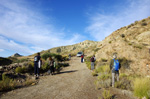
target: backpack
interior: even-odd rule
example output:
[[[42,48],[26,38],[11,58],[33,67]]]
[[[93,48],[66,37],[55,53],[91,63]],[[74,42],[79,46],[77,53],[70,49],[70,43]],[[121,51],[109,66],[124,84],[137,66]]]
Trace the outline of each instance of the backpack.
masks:
[[[36,62],[38,61],[38,57],[36,55],[34,58],[35,63]]]
[[[113,58],[114,62],[113,69],[117,71],[119,70],[119,61],[114,59]]]
[[[95,62],[94,57],[92,57],[91,60],[91,62]]]

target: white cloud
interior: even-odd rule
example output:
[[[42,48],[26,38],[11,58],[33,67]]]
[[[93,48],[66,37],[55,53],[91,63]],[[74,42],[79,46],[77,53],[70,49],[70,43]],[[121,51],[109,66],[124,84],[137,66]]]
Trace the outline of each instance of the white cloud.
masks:
[[[79,34],[74,33],[73,32],[71,38],[67,37],[67,35],[64,31],[60,29],[60,31],[54,26],[53,25],[52,17],[50,16],[47,17],[42,15],[36,10],[29,6],[28,5],[27,7],[28,3],[22,0],[14,0],[13,2],[10,0],[1,0],[0,5],[0,36],[3,36],[1,37],[0,37],[1,43],[0,41],[0,46],[5,49],[10,49],[14,51],[18,51],[22,54],[23,53],[30,54],[39,51],[62,45],[67,45],[72,44],[78,42],[80,36],[79,35]]]
[[[5,49],[0,49],[0,52],[3,52],[4,50]]]
[[[129,5],[125,5],[125,8],[121,7],[122,5],[119,7],[118,6],[119,10],[120,11],[115,12],[114,10],[114,12],[110,12],[110,14],[106,14],[98,12],[95,13],[89,17],[90,23],[89,21],[89,25],[90,26],[86,27],[85,31],[91,34],[95,39],[100,41],[102,40],[109,35],[114,31],[122,27],[130,24],[137,20],[142,20],[140,19],[146,18],[150,15],[149,10],[150,12],[150,0],[128,0]]]

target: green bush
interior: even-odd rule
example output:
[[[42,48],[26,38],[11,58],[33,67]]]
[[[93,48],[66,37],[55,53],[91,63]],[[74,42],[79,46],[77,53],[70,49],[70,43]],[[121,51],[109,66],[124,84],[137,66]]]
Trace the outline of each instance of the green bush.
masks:
[[[109,41],[110,45],[112,41]]]
[[[104,99],[112,99],[113,96],[110,92],[110,90],[104,90],[102,94]]]
[[[55,57],[57,55],[53,53],[45,53],[42,55],[40,56],[45,60],[47,60],[47,57],[48,59],[51,55],[51,57]]]
[[[132,88],[132,84],[130,80],[129,80],[125,77],[123,78],[119,78],[121,79],[117,82],[115,82],[115,87],[121,89],[130,90],[134,90]]]
[[[148,24],[146,22],[142,22],[141,25],[142,26],[146,26]]]
[[[50,67],[47,62],[46,62],[42,65],[41,70],[45,72],[46,71],[49,69],[50,69]]]
[[[91,62],[87,62],[89,61],[85,62],[89,70],[90,69],[91,71]]]
[[[101,58],[102,63],[103,62],[107,62],[107,59],[103,58]]]
[[[118,58],[119,63],[120,61],[121,66],[121,70],[124,71],[125,69],[129,69],[130,67],[130,63],[131,61],[124,57],[122,58]]]
[[[100,66],[96,69],[95,70],[96,73],[105,73],[103,72],[109,73],[110,71],[110,69],[108,65],[102,65],[104,66]]]
[[[132,47],[142,49],[142,46],[138,45],[135,45]]]
[[[92,76],[97,76],[99,75],[95,72],[92,72]]]
[[[135,79],[133,83],[134,83],[134,88],[133,86],[134,91],[134,95],[140,97],[138,98],[146,97],[148,99],[150,98],[150,78],[139,78]]]
[[[11,90],[15,88],[16,84],[14,83],[12,79],[11,79],[7,76],[6,75],[4,72],[2,75],[2,81],[0,81],[0,92],[5,91]]]
[[[132,45],[132,43],[128,43],[128,45]]]
[[[112,76],[109,74],[100,74],[102,75],[98,76],[98,80],[105,80],[110,78]]]
[[[96,52],[100,50],[100,48],[97,48],[93,51]]]
[[[27,68],[24,66],[22,67],[17,67],[15,70],[16,73],[23,73],[27,72]]]
[[[28,66],[27,71],[31,73],[32,72],[34,72],[34,64],[35,63],[31,62],[27,64],[29,65]]]

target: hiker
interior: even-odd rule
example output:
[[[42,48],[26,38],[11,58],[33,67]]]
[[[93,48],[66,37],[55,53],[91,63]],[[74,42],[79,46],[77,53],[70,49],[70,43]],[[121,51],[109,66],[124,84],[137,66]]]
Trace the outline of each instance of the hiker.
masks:
[[[96,60],[95,56],[94,54],[92,58],[91,56],[90,62],[91,60],[91,70],[94,71],[94,64]]]
[[[68,55],[69,59],[70,61],[71,59],[71,54]]]
[[[84,54],[82,54],[81,57],[81,63],[83,63],[84,59]]]
[[[49,59],[49,63],[48,63],[50,67],[50,74],[53,75],[54,75],[55,70],[54,65],[54,61],[50,56]]]
[[[38,54],[34,57],[34,70],[36,80],[38,77],[39,79],[39,69],[42,63],[40,53],[36,53]]]
[[[114,87],[115,81],[115,74],[117,77],[117,81],[119,81],[119,70],[121,67],[121,66],[118,60],[117,59],[117,55],[115,54],[114,53],[113,58],[110,63],[110,70],[112,70],[112,87]]]

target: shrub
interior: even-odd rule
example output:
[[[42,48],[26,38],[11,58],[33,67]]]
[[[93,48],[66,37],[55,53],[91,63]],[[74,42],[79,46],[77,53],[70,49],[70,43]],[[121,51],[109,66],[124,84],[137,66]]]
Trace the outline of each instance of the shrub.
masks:
[[[138,22],[139,21],[135,21],[134,24],[137,24]]]
[[[109,41],[110,45],[112,41]]]
[[[150,93],[150,79],[148,78],[138,78],[136,79],[135,79],[133,83],[134,83],[134,88],[133,86],[134,91],[134,95],[140,97],[140,98],[145,97],[148,99],[150,98],[149,91]]]
[[[97,48],[93,51],[96,52],[100,50],[100,48]]]
[[[4,74],[2,76],[3,80],[1,81],[0,82],[0,91],[6,91],[14,89],[16,85],[17,84],[13,82],[13,80],[8,77]]]
[[[138,45],[135,45],[132,47],[142,49],[142,46]]]
[[[109,73],[110,71],[110,69],[108,65],[104,65],[102,66],[101,66],[96,69],[95,70],[96,73],[101,73],[99,72],[104,73],[104,72]]]
[[[57,51],[57,53],[61,53],[61,48],[58,48]]]
[[[146,26],[148,24],[146,22],[142,22],[141,25],[142,26]]]
[[[55,57],[57,55],[53,53],[45,53],[41,56],[44,60],[48,60],[46,59],[51,56],[51,57]]]
[[[121,58],[118,58],[119,63],[120,61],[121,66],[121,70],[128,69],[130,68],[130,63],[131,61],[126,59],[125,57]]]
[[[112,76],[109,74],[103,74],[99,76],[98,75],[98,80],[105,80],[110,78]]]
[[[92,72],[92,76],[97,76],[99,75],[95,72]]]
[[[117,82],[115,82],[115,87],[120,89],[131,90],[132,90],[132,88],[131,81],[126,78],[123,78],[121,79]]]
[[[132,43],[128,43],[128,45],[132,45]]]
[[[27,71],[30,72],[34,72],[34,64],[35,63],[32,62],[28,63],[28,66]]]
[[[46,62],[42,65],[41,69],[43,72],[47,71],[50,67],[49,66],[47,62]]]
[[[121,37],[124,38],[125,36],[125,34],[121,34]]]
[[[60,55],[55,55],[55,59],[58,61],[62,61],[62,56]]]
[[[142,22],[145,22],[146,20],[147,19],[143,19]]]
[[[100,60],[103,62],[107,62],[107,59],[103,58]]]
[[[85,62],[89,70],[90,68],[91,70],[91,62],[85,61],[87,62]]]
[[[102,94],[104,99],[112,99],[113,97],[113,96],[110,92],[110,90],[104,90]]]
[[[22,67],[17,67],[15,70],[16,73],[23,73],[27,72],[27,68],[24,66]]]

